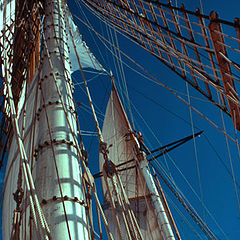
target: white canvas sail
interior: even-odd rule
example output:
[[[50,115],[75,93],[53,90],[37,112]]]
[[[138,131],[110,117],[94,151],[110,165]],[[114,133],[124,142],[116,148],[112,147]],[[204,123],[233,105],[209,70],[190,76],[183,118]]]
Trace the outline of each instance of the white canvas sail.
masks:
[[[20,130],[20,138],[22,139],[28,162],[31,168],[31,172],[36,188],[36,192],[41,202],[41,206],[46,217],[53,239],[67,239],[71,235],[72,239],[89,239],[86,224],[86,216],[84,206],[70,199],[76,198],[80,201],[84,201],[84,195],[82,191],[81,178],[81,170],[75,146],[68,146],[68,142],[73,142],[73,135],[70,131],[62,105],[64,104],[72,110],[67,113],[67,117],[73,131],[76,135],[76,120],[72,113],[73,109],[72,89],[68,85],[60,84],[68,82],[62,77],[66,74],[70,80],[70,65],[66,56],[65,69],[65,73],[62,67],[61,60],[56,52],[56,55],[50,55],[53,62],[53,70],[51,67],[46,53],[41,67],[41,71],[37,70],[30,84],[25,82],[18,104],[17,123]],[[30,208],[29,195],[33,194],[27,191],[24,179],[19,181],[24,193],[21,206],[21,218],[18,225],[20,228],[17,230],[14,220],[14,213],[16,210],[16,202],[13,197],[13,193],[18,189],[18,182],[19,176],[23,176],[19,172],[21,160],[18,146],[15,135],[8,147],[8,162],[6,170],[4,194],[3,215],[3,239],[12,239],[14,231],[18,231],[17,236],[21,239],[43,239],[40,232],[41,228],[37,229],[34,225],[32,216],[30,216]],[[63,101],[61,106],[59,96],[53,78],[48,83],[46,76],[54,70],[61,73],[61,79],[57,78]],[[53,18],[50,14],[45,19],[46,24],[50,25],[53,20],[60,22],[64,26],[63,20],[58,17],[62,15],[56,13]],[[50,145],[49,127],[55,144],[54,148],[56,155],[58,174],[56,172],[56,167],[53,160],[54,155]],[[69,197],[65,202],[65,209],[63,211],[60,189],[57,179],[60,181],[63,195]],[[48,50],[53,52],[53,48],[58,50],[57,42],[49,40],[47,44]],[[46,27],[45,36],[54,39],[55,35],[54,31]],[[67,227],[64,211],[70,216]],[[45,82],[39,85],[39,79],[45,77]],[[63,10],[58,8],[58,4],[54,4],[56,12]],[[84,63],[83,67],[93,67],[93,65]],[[67,53],[65,43],[63,52]],[[5,67],[9,72],[9,65]],[[3,44],[5,48],[5,53],[8,48]],[[87,59],[84,54],[83,59]],[[51,10],[49,6],[48,11]]]
[[[71,64],[71,73],[80,69],[79,64],[77,58],[77,54],[80,58],[81,55],[80,63],[81,61],[81,67],[84,68],[90,68],[94,69],[98,71],[105,71],[105,70],[90,50],[85,41],[83,41],[82,36],[79,32],[79,31],[77,27],[74,22],[70,13],[68,13],[68,25],[67,31],[69,51],[69,56]]]
[[[3,208],[3,239],[11,239],[11,235],[13,230],[13,214],[16,209],[16,203],[13,198],[13,194],[18,188],[17,184],[19,172],[20,156],[18,147],[17,142],[14,136],[9,148],[8,163],[6,168],[5,181],[4,201]],[[24,109],[28,109],[28,113],[24,118],[24,112],[22,111],[18,118],[18,124],[20,128],[23,139],[24,147],[26,151],[28,157],[30,161],[30,166],[33,167],[34,156],[34,150],[37,146],[37,137],[35,133],[39,131],[39,126],[38,121],[35,120],[35,114],[39,106],[39,91],[37,85],[36,77],[32,82],[30,87],[26,95],[26,104]],[[29,202],[25,196],[26,200],[24,204],[25,205],[23,215],[23,219],[26,219],[27,221],[23,221],[21,225],[21,232],[20,236],[23,240],[25,236],[30,238],[29,223],[30,210],[29,207]],[[26,191],[23,179],[22,185],[24,192]],[[23,124],[25,125],[23,132]],[[35,175],[35,173],[32,174]]]
[[[144,239],[161,239],[160,231],[158,225],[151,202],[151,196],[148,191],[143,178],[139,170],[135,167],[137,158],[134,149],[134,140],[131,136],[132,130],[119,98],[118,94],[115,87],[113,87],[109,100],[106,111],[102,132],[104,140],[109,146],[112,145],[109,150],[109,159],[116,165],[118,165],[130,161],[130,162],[119,167],[118,170],[124,168],[124,171],[119,171],[119,174],[128,198],[129,199],[131,208],[135,214]],[[118,235],[115,222],[114,223],[111,207],[109,203],[109,198],[104,180],[102,178],[102,184],[105,203],[105,213],[109,221],[110,227],[116,240],[118,239]],[[120,215],[120,211],[118,210],[118,206],[116,206],[122,228],[121,230],[124,235],[125,231],[123,221]],[[100,154],[100,170],[102,170],[104,161],[103,157]]]

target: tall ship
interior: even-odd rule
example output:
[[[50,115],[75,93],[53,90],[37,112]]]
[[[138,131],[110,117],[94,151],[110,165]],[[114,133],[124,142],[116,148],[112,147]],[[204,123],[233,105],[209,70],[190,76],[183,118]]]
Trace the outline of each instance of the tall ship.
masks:
[[[240,69],[239,59],[240,49],[240,19],[235,17],[222,18],[217,10],[228,12],[231,17],[235,11],[229,2],[222,6],[213,4],[214,11],[210,11],[212,4],[200,1],[184,2],[157,0],[1,0],[0,5],[0,129],[1,227],[2,240],[43,240],[108,240],[180,240],[207,239],[212,240],[239,239],[240,203],[240,151],[239,146],[240,114],[239,93]]]

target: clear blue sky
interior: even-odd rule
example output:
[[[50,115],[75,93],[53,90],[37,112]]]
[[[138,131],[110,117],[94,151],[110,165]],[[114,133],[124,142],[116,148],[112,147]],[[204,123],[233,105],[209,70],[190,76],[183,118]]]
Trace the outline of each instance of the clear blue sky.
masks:
[[[203,202],[209,211],[203,210],[202,204],[192,192],[184,179],[188,181],[200,197],[199,185],[193,141],[186,144],[170,153],[170,157],[158,159],[162,166],[167,170],[183,193],[217,236],[221,239],[238,240],[240,235],[240,216],[236,200],[232,178],[226,169],[231,170],[224,136],[193,112],[193,123],[195,130],[199,129],[204,130],[205,136],[196,139],[197,157],[199,165]],[[152,149],[192,134],[189,108],[164,89],[150,82],[124,65],[124,69],[135,122],[137,129],[143,133],[147,146]],[[185,82],[149,54],[121,36],[118,36],[120,48],[141,64],[156,77],[173,89],[186,94],[186,86]],[[162,184],[167,196],[181,235],[183,240],[199,239],[198,236],[205,239],[198,227],[187,214],[164,184]],[[112,70],[118,83],[120,78],[113,59],[109,51],[104,48],[103,44],[99,42],[98,38],[79,22],[77,22],[84,39],[92,51],[107,70]],[[217,11],[221,18],[231,21],[239,16],[240,2],[236,0],[225,1],[221,0],[202,0],[203,9],[205,14],[209,14],[211,10]],[[93,100],[103,114],[104,113],[110,89],[110,78],[102,76],[88,83],[93,96]],[[215,122],[221,125],[219,110],[210,104],[199,94],[190,87],[190,95],[196,97],[191,100],[193,105]],[[91,138],[86,136],[84,142],[89,153],[89,165],[94,174],[98,171],[98,146],[96,137]],[[80,121],[83,130],[95,131],[93,122],[89,113],[82,108],[78,108]],[[236,147],[230,143],[231,155],[237,182],[240,184],[240,160],[238,156]],[[97,31],[107,36],[104,24],[82,8],[87,17],[95,27]],[[75,95],[78,101],[87,104],[86,97],[81,89],[82,85],[76,85]],[[179,5],[183,2],[188,9],[193,10],[200,5],[198,0],[189,0],[185,1],[177,1]],[[70,0],[70,6],[73,13],[84,19],[84,15],[72,0]],[[185,217],[192,225],[199,235],[196,235],[177,212],[174,206],[181,210]],[[137,69],[133,64],[123,57],[123,61],[132,68]],[[216,219],[223,232],[216,225],[208,213]],[[224,117],[228,126],[232,124],[228,117]],[[87,73],[86,78],[90,79],[95,75]],[[98,114],[101,125],[103,118],[102,114]],[[78,82],[82,81],[77,74]]]

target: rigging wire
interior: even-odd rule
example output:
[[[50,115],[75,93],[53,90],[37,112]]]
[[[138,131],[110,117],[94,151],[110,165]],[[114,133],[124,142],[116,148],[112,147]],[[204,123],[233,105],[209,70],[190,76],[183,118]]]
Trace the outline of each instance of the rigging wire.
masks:
[[[91,24],[84,11],[83,10],[79,0],[74,0],[74,1],[83,15],[85,19],[88,23],[91,27]],[[104,59],[103,55],[101,51],[101,48],[98,47],[97,49],[99,53],[103,63],[104,61],[105,63],[105,57]],[[93,35],[92,30],[91,32],[89,28],[89,32],[94,42],[95,46],[98,46],[98,44],[95,39]]]
[[[120,95],[122,96],[124,108],[126,109],[126,106],[125,99],[123,96],[123,88],[121,84],[125,76],[123,72],[121,67],[120,66],[120,59],[118,55],[118,50],[119,49],[112,47],[116,45],[115,42],[116,40],[117,43],[117,38],[115,34],[115,41],[114,40],[113,36],[112,31],[115,31],[115,27],[113,26],[112,28],[108,25],[106,20],[104,18],[102,22],[106,25],[105,26],[107,31],[107,35],[110,42],[111,42],[110,46],[111,50],[107,48],[106,48],[105,48],[107,52],[107,49],[113,54],[111,54],[113,61],[116,74],[116,78],[119,88]],[[105,43],[101,41],[104,45],[105,45]]]
[[[184,206],[188,213],[190,213],[190,214],[197,223],[204,232],[207,236],[211,236],[210,235],[215,239],[214,235],[213,234],[209,229],[206,224],[197,213],[196,211],[190,203],[177,187],[171,179],[169,179],[169,177],[165,170],[162,168],[160,164],[159,165],[161,170],[160,170],[159,172],[155,166],[151,163],[150,164],[159,175],[165,183],[177,198],[183,206]],[[164,174],[167,178],[167,179],[161,174],[160,171]],[[168,178],[169,182],[170,180],[170,184],[167,180]]]
[[[151,203],[147,197],[145,193],[143,196],[144,197],[144,201],[146,205],[145,205],[148,210],[149,213],[153,212],[152,211],[151,207],[152,207]],[[144,181],[143,177],[139,176],[141,177],[138,177],[139,183],[140,181],[139,186],[142,186],[146,188],[146,183]],[[136,162],[136,166],[139,172],[141,172],[140,167],[137,161]],[[150,231],[150,235],[152,232],[153,231]],[[143,190],[146,191],[146,189]],[[159,195],[158,197],[160,197]]]
[[[93,29],[92,29],[97,35],[100,39],[100,41],[102,37],[106,42],[108,42],[109,43],[104,37],[99,34]],[[124,55],[127,57],[129,58],[127,59],[131,59],[127,56],[126,55],[126,54]],[[131,61],[135,63],[133,60]],[[142,69],[144,68],[139,67]],[[224,235],[226,236],[225,232]],[[78,19],[79,20],[81,21],[82,20]],[[111,45],[112,44],[110,44],[110,45]],[[114,47],[115,47],[115,46],[114,45]],[[123,52],[123,54],[124,54],[124,53]],[[125,63],[124,62],[124,64],[125,64]],[[134,70],[135,70],[135,69],[134,68]],[[160,84],[161,86],[161,83]],[[174,93],[174,95],[175,95],[175,94]],[[216,223],[216,225],[217,225],[217,224]],[[219,225],[218,224],[218,226],[219,226]]]
[[[199,164],[198,157],[197,153],[196,140],[197,139],[193,138],[194,150],[195,159],[197,171],[198,181],[200,196],[200,200],[202,207],[203,215],[203,219],[205,219],[205,215],[203,199],[203,195],[201,182]],[[194,135],[194,126],[192,112],[192,110],[189,106],[189,111],[191,126],[192,135]],[[190,93],[187,81],[186,83],[187,99],[190,106],[191,104]],[[181,45],[181,50],[183,55],[185,51],[186,56],[187,55],[187,51],[185,47],[185,45]],[[176,26],[175,27],[178,33],[181,34],[181,29]],[[177,17],[175,18],[178,25],[180,25],[179,22],[179,17]],[[184,70],[185,72],[186,65],[187,64],[183,63]],[[177,12],[177,16],[179,16],[178,10]],[[176,8],[177,6],[177,0],[176,1]],[[173,13],[175,13],[173,9],[172,12]]]
[[[170,156],[171,155],[167,154],[170,160],[171,160],[175,167],[181,174],[184,179],[190,187],[194,194],[196,195],[200,202],[202,202],[201,200],[189,182],[178,167],[177,166],[176,164]],[[159,142],[158,138],[156,136],[153,131],[149,126],[142,116],[134,105],[133,106],[134,108],[137,113],[141,118],[142,120],[150,131],[156,140]],[[174,180],[169,169],[166,158],[166,155],[163,155],[165,160],[166,165],[169,173],[170,177],[174,183]],[[156,163],[159,164],[160,164],[159,161],[156,160]],[[204,209],[207,207],[204,205],[203,209]],[[210,211],[208,210],[207,210],[208,212]]]
[[[162,146],[162,143],[161,143],[152,129],[141,114],[133,103],[131,103],[133,107],[136,112],[140,117],[142,120],[142,121],[148,129],[152,135],[156,140],[158,143],[159,144]],[[170,177],[172,180],[173,181],[175,180],[173,179],[168,165],[167,160],[165,155],[163,155],[167,169],[170,175]],[[149,140],[149,144],[151,147],[151,144]]]
[[[162,47],[162,49],[161,50],[172,56],[176,57],[178,59],[183,61],[187,59],[191,62],[195,62],[207,68],[212,69],[212,68],[207,66],[202,63],[181,54],[182,55],[182,59],[181,60],[178,56],[181,52],[171,47],[171,43],[165,39],[165,41],[167,44],[168,50],[165,49],[163,45],[161,45],[159,41],[154,43]],[[179,41],[182,43],[188,42],[187,43],[191,44],[186,47],[194,52],[194,48],[190,45],[204,49],[208,52],[214,51],[212,50],[204,47],[197,44],[194,45],[192,41],[190,41],[186,38],[183,39],[185,40],[181,40],[182,35],[181,37],[177,33],[177,37],[180,37],[180,39],[175,37],[171,36],[174,40]],[[103,14],[102,13],[101,15],[102,11],[98,9],[96,10],[90,6],[89,5],[88,3],[84,3],[86,7],[86,8],[90,9],[93,14],[103,21],[105,21],[102,19],[107,19],[107,17]],[[128,22],[126,23],[124,18],[117,18],[121,21],[128,25],[128,27],[135,29],[135,30],[141,34],[142,33],[142,29],[138,26],[134,26],[134,27],[130,24]],[[129,38],[129,33],[124,30],[126,29],[118,28],[121,30],[120,33],[127,38],[136,43],[130,36]],[[169,36],[162,33],[164,32],[171,33],[175,35],[176,33],[164,28],[162,28],[162,32],[161,34],[167,38]],[[208,56],[204,55],[204,54],[200,52],[197,54],[203,58],[209,61],[210,62]],[[108,11],[103,8],[104,11],[112,17],[115,17],[115,15],[108,12]],[[152,39],[152,37],[147,35],[144,33],[143,35],[148,39]],[[109,21],[109,24],[116,26],[117,25]],[[178,14],[174,14],[177,18],[181,18]],[[166,11],[162,10],[168,14],[172,14],[170,12]],[[207,73],[210,76],[216,77],[217,76]],[[217,62],[213,61],[214,64],[218,66]],[[193,22],[194,25],[201,26],[198,24]],[[167,20],[171,23],[175,23],[173,21]],[[179,8],[175,11],[183,10]],[[215,68],[215,71],[219,72],[219,70]],[[146,50],[151,52],[149,49],[145,48]],[[179,68],[181,71],[182,69],[176,66],[174,67]],[[139,8],[141,8],[140,6],[136,4]],[[237,52],[239,50],[233,49]],[[164,61],[168,62],[169,63],[165,58]],[[182,29],[183,28],[185,27],[181,25]],[[201,72],[201,68],[198,68],[200,71]],[[98,5],[97,8],[101,8]],[[140,0],[138,1],[145,2],[141,0]],[[140,40],[138,39],[141,43],[141,38]],[[197,34],[199,33],[194,32]],[[200,79],[203,80],[204,82],[204,79]],[[156,34],[158,34],[157,31]],[[170,53],[169,51],[170,48]],[[198,66],[193,66],[196,67]]]
[[[226,165],[224,161],[221,157],[218,152],[215,148],[214,146],[206,134],[203,133],[203,135],[205,138],[208,144],[212,149],[216,155],[220,162],[223,166],[226,171],[231,178],[232,180],[232,175],[231,170],[229,170],[227,165]],[[240,189],[240,185],[236,180],[236,183],[238,187],[239,191]]]
[[[193,191],[197,196],[199,200],[200,200],[198,196],[194,190],[193,189],[189,182],[188,182],[180,170],[176,165],[174,162],[176,168],[180,171],[186,181],[190,186]],[[176,186],[176,183],[175,183],[173,178],[170,172],[170,176],[167,175],[168,178],[170,178],[172,183]],[[158,164],[160,164],[159,161],[158,162],[155,158],[155,162]],[[146,123],[144,119],[143,120],[149,129],[149,127],[147,123]],[[156,136],[154,135],[156,134],[152,133],[154,137]],[[151,129],[150,127],[150,131],[152,131]],[[162,165],[160,168],[162,169]],[[165,174],[167,174],[166,172],[165,170]],[[177,186],[178,190],[179,190],[179,189]],[[183,194],[182,191],[181,194]],[[205,206],[204,206],[205,208],[207,207]],[[165,159],[165,154],[164,157]]]
[[[201,203],[202,207],[203,214],[203,218],[205,218],[205,213],[203,205],[204,205],[203,202],[203,193],[202,189],[200,173],[198,157],[197,152],[196,140],[197,139],[193,138],[194,147],[195,159],[197,171],[198,181],[199,188],[200,194]],[[189,112],[190,116],[191,126],[192,133],[194,136],[194,126],[192,112],[192,110],[189,106]],[[187,81],[186,83],[186,87],[188,98],[188,102],[191,106],[191,101],[189,96],[190,96],[188,85]]]
[[[97,104],[93,101],[92,104],[93,102],[94,107],[98,110],[97,113],[103,116],[105,114],[101,111],[101,107],[100,109]],[[76,84],[75,82],[74,86],[80,87],[79,88],[83,93],[83,95],[84,93],[86,97],[87,95],[87,94],[83,87],[81,85],[83,84]],[[74,81],[78,83],[76,79],[72,74],[71,77],[73,79],[73,83]],[[81,104],[83,104],[82,102]]]
[[[31,172],[23,141],[19,127],[15,106],[13,100],[12,87],[10,81],[9,75],[10,73],[8,68],[5,63],[5,72],[6,76],[2,77],[6,85],[6,89],[7,101],[6,103],[9,108],[9,116],[12,123],[13,130],[13,134],[16,138],[16,144],[19,151],[20,159],[21,164],[22,162],[23,169],[23,173],[25,180],[25,185],[28,190],[29,194],[30,207],[33,214],[33,219],[37,230],[38,226],[37,217],[40,223],[40,230],[42,230],[45,238],[50,238],[50,231],[44,215],[41,208],[38,198],[36,194],[35,186]],[[6,11],[7,1],[5,1],[4,8],[4,20],[3,18],[4,24],[4,30],[6,23]],[[3,53],[6,59],[6,49],[3,48]],[[5,42],[5,35],[3,35],[3,42]],[[38,229],[37,232],[38,234]]]
[[[182,212],[167,193],[165,191],[164,193],[167,199],[168,203],[170,203],[182,219],[185,223],[192,231],[198,238],[198,239],[203,240],[203,238],[194,227],[184,215]]]
[[[88,113],[90,109],[91,110],[89,106],[81,102],[80,104],[81,105],[77,107],[80,108],[84,108]],[[96,111],[97,114],[101,116],[101,119],[99,116],[99,120],[103,121],[104,119],[104,114],[102,112]]]
[[[171,93],[181,101],[188,106],[190,106],[192,109],[193,110],[210,124],[216,128],[219,131],[226,136],[233,142],[237,144],[235,140],[223,130],[219,127],[216,124],[206,117],[198,110],[194,107],[188,104],[186,100],[185,100],[173,91],[166,85],[160,81],[160,80],[155,77],[143,67],[122,51],[120,50],[123,55],[133,63],[137,66],[143,71],[150,76],[149,80],[153,82],[158,84],[167,90]],[[95,33],[97,35],[101,38],[103,39],[110,44],[111,44],[108,40],[101,35],[94,29],[89,26]],[[80,19],[76,16],[77,19],[82,22],[81,19]],[[87,25],[86,23],[83,24]]]
[[[199,0],[201,11],[202,15],[203,13],[203,9],[202,0]]]
[[[228,156],[231,169],[232,180],[233,180],[234,187],[236,198],[239,214],[240,216],[240,205],[238,193],[236,184],[236,180],[234,171],[233,166],[231,154],[229,146],[228,138],[225,135],[225,139],[227,150]],[[223,114],[221,110],[220,109],[221,118],[223,126],[224,131],[226,132],[226,130]],[[238,142],[236,142],[237,147],[238,146]]]
[[[193,211],[192,213],[194,213],[195,217],[193,218],[198,220],[196,221],[202,221],[200,222],[204,224],[202,225],[201,226],[202,231],[204,229],[208,230],[207,231],[206,233],[209,232],[212,236],[212,234],[206,226],[206,225],[200,218],[196,213],[196,211],[194,209],[188,201],[186,201],[186,198],[181,198],[184,199],[185,199],[186,202],[188,202],[188,206],[191,206],[190,208],[192,212]],[[162,169],[161,165],[160,167],[161,169],[164,174],[167,175],[167,174],[164,169]],[[174,189],[175,193],[177,193],[176,189],[175,191]],[[160,174],[159,171],[158,174]],[[171,179],[170,182],[172,182]],[[205,230],[203,231],[205,232]],[[152,167],[152,164],[151,165]]]
[[[172,158],[169,153],[167,153],[168,157],[174,166],[180,174],[189,187],[193,193],[197,198],[201,203],[201,200],[197,193],[194,189],[191,184],[184,175],[183,173]],[[228,239],[227,235],[226,234],[213,215],[208,209],[206,205],[204,203],[203,206],[204,209],[212,219],[213,221],[221,232],[222,232],[226,239]],[[171,180],[168,175],[164,172],[164,174],[170,181],[177,192],[180,193],[184,200],[192,207],[190,203],[183,192],[180,189],[174,181],[171,181]],[[162,167],[159,162],[160,161],[155,160],[153,161],[157,166],[154,167],[158,167],[162,172]]]
[[[103,42],[103,40],[109,43],[110,47],[115,49],[117,47],[112,43],[109,42],[111,41],[106,40],[103,36],[95,31],[94,28],[91,27],[91,25],[88,25],[78,17],[79,16],[74,15],[79,21],[90,29],[95,32],[95,33],[98,37],[100,41],[104,44],[105,48],[109,50],[113,56],[118,59],[120,58],[114,53],[113,54],[113,50],[110,50],[108,46]],[[133,68],[125,62],[123,60],[124,65],[125,65],[130,69],[146,79],[152,80],[153,79],[143,74],[137,70]],[[190,97],[204,102],[210,102],[212,101],[202,99],[192,96]],[[178,91],[174,89],[170,88],[173,92],[178,93],[184,96],[188,96],[187,95]],[[109,25],[111,24],[107,23],[105,19],[102,19],[102,20],[105,24]],[[132,39],[126,36],[124,36],[128,39],[132,41]],[[119,49],[122,54],[126,57],[124,53]],[[113,25],[112,28],[115,28]],[[155,84],[157,84],[156,81]],[[121,89],[121,84],[120,87]],[[117,73],[118,75],[118,72]]]
[[[112,43],[110,47],[111,47],[112,51],[115,54],[111,54],[113,58],[115,65],[116,73],[117,73],[118,84],[122,101],[124,106],[124,109],[128,109],[129,111],[130,116],[133,129],[135,130],[135,125],[133,120],[133,116],[131,108],[130,101],[127,88],[126,79],[123,66],[123,62],[121,57],[121,53],[119,50],[119,45],[116,28],[115,26],[112,27],[113,29],[114,34],[112,34],[111,28],[104,19],[104,22],[108,27],[111,37],[111,39]],[[117,62],[118,70],[117,72],[116,63]],[[120,74],[120,78],[118,75],[118,74]],[[116,46],[116,48],[114,47],[112,46]]]
[[[126,98],[127,102],[128,109],[130,116],[133,129],[134,130],[135,130],[135,126],[134,122],[133,115],[131,107],[130,100],[127,87],[126,79],[123,66],[123,63],[120,50],[117,34],[116,30],[114,27],[114,32],[116,43],[117,44],[116,49],[118,54],[119,64],[120,62],[120,67],[122,75],[122,79],[125,92],[125,94],[124,94]]]
[[[209,82],[208,78],[203,74],[201,73],[201,69],[195,66],[196,65],[191,65],[190,62],[193,61],[193,60],[188,57],[182,56],[183,60],[179,58],[180,53],[178,50],[178,53],[174,53],[174,49],[171,48],[170,54],[168,50],[167,53],[168,54],[172,55],[171,54],[178,59],[183,61],[183,63],[187,64],[191,71],[195,71],[199,76],[195,76],[195,77],[200,79],[206,83],[211,85],[217,90],[215,91],[219,92],[226,97],[225,98],[233,102],[235,103],[233,104],[239,105],[239,102],[235,100],[229,95],[225,93],[222,89],[222,87],[220,87],[217,85],[212,81]],[[85,2],[85,6],[93,11],[94,13],[99,19],[105,18],[107,17],[103,15],[99,16],[100,14],[86,3]],[[218,105],[219,108],[223,109],[223,106],[219,106],[216,102],[217,101],[213,100],[214,104]],[[155,54],[148,49],[146,47],[145,50],[146,50],[152,53],[152,54],[156,56],[156,54]],[[181,70],[181,68],[177,66],[174,66],[177,68]],[[111,23],[110,23],[109,25],[116,25]],[[229,116],[229,112],[225,112],[228,114]],[[130,37],[124,36],[127,38],[129,38]],[[130,38],[132,40],[132,41],[134,40]],[[143,46],[140,44],[139,44],[139,45]],[[123,28],[122,30],[124,31]],[[159,58],[158,55],[157,57]],[[164,60],[163,62],[165,63]],[[217,63],[216,65],[218,65]],[[188,82],[190,82],[189,80]]]
[[[106,75],[106,72],[100,72],[98,73],[93,77],[85,81],[88,83],[91,82],[97,78],[101,75]],[[74,86],[83,85],[84,85],[84,82],[78,82],[74,84]],[[92,73],[94,73],[93,71]]]
[[[91,107],[92,113],[96,127],[97,130],[100,147],[100,150],[103,155],[105,162],[108,161],[108,156],[107,145],[105,145],[103,137],[101,130],[99,126],[99,123],[95,113],[94,107],[92,103],[91,97],[86,81],[85,77],[83,73],[81,63],[78,55],[77,57],[79,66],[81,71],[82,77],[84,81],[85,86],[89,101]],[[120,179],[118,176],[118,175],[116,171],[115,176],[116,176],[121,188],[121,184],[122,184]],[[126,195],[123,188],[119,190],[123,191],[122,192],[123,196],[127,196]],[[126,206],[125,207],[129,208],[129,211],[131,211],[129,206],[130,204],[128,203],[124,205]],[[135,219],[134,215],[131,213],[132,220],[133,219]],[[109,191],[109,196],[111,199],[111,194]],[[120,229],[119,231],[119,236],[121,236]],[[138,228],[138,225],[135,225],[136,229]],[[107,174],[104,171],[105,175]],[[61,99],[61,96],[60,97]],[[64,108],[64,105],[63,106]]]
[[[171,180],[171,179],[166,172],[162,167],[159,162],[155,159],[153,162],[158,165],[158,166],[160,170],[170,182],[172,185],[173,188],[174,186],[175,191],[179,193],[187,204],[193,209],[194,209],[191,205],[187,198],[186,197],[176,184],[175,182]],[[191,185],[182,172],[177,166],[175,162],[173,160],[168,153],[167,154],[169,158],[172,162],[175,167],[179,172],[183,178],[189,186],[192,191],[194,194],[198,199],[201,203],[201,200],[196,192]],[[203,204],[205,210],[212,219],[221,232],[222,232],[226,239],[228,239],[228,238],[226,234],[218,223],[215,218],[205,205]],[[156,169],[155,166],[154,168]]]
[[[56,81],[56,78],[54,73],[53,71],[53,75],[56,88],[59,98],[62,104],[62,109],[63,107],[64,112],[69,128],[70,131],[73,137],[73,140],[75,144],[77,152],[82,164],[83,168],[88,179],[92,179],[92,176],[84,160],[82,155],[81,150],[78,144],[78,140],[75,135],[74,132],[74,131],[70,123],[65,106],[63,103],[63,99],[58,85]],[[93,184],[91,187],[91,189],[93,193],[98,207],[102,216],[102,217],[109,239],[112,239],[112,235],[109,230],[107,222],[101,206],[98,198],[95,185]],[[77,56],[80,69],[82,69],[79,59],[79,57],[77,53],[75,52]],[[72,41],[73,39],[71,31],[69,28]],[[73,41],[74,46],[76,51],[76,47]],[[48,58],[50,58],[48,51]]]
[[[115,56],[119,56],[117,54],[117,48],[112,47],[116,45],[113,37],[112,31],[114,31],[115,27],[113,26],[112,30],[105,20],[104,21],[104,22],[106,26],[109,41],[111,41],[111,46],[110,44],[111,51],[114,54],[111,54],[113,61],[115,69],[116,75],[116,80],[117,80],[120,91],[121,96],[122,96],[124,108],[126,108],[126,105],[125,100],[123,96],[123,88],[121,84],[123,77],[122,78],[122,73],[119,62],[120,62],[119,58]]]
[[[169,113],[175,117],[181,120],[188,125],[191,126],[191,123],[187,120],[179,115],[175,112],[172,111],[152,98],[148,96],[131,85],[129,84],[128,83],[129,87],[130,87],[137,93],[141,95],[146,99],[153,103],[157,106],[161,108],[165,111]],[[197,130],[201,130],[201,129],[195,126],[193,127]]]
[[[236,128],[234,126],[234,130],[235,138],[237,143],[236,147],[237,146],[238,159],[240,162],[240,150],[238,140],[238,136]],[[234,113],[234,121],[236,125],[236,117]]]

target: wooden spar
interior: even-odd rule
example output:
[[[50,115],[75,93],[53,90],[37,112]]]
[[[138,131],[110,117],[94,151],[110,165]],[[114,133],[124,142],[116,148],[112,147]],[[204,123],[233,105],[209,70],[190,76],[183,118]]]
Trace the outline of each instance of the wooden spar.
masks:
[[[196,43],[194,36],[193,29],[192,29],[190,21],[188,16],[186,12],[183,12],[184,20],[185,18],[186,26],[187,26],[190,38],[193,43]],[[195,46],[193,46],[193,47],[195,54],[197,60],[198,60],[200,67],[201,70],[204,71],[203,65],[201,61],[200,54],[199,55],[198,48]],[[210,90],[209,86],[207,82],[204,82],[205,85],[210,99],[211,97],[212,99],[212,94]],[[180,8],[185,9],[185,7],[182,3]]]
[[[211,12],[210,17],[211,22],[210,22],[209,26],[209,30],[213,45],[219,68],[223,83],[224,89],[227,95],[229,95],[233,97],[236,102],[232,101],[231,99],[227,98],[228,104],[231,112],[231,116],[233,120],[235,128],[239,130],[240,130],[240,109],[238,103],[238,99],[234,97],[235,95],[236,90],[234,82],[231,77],[232,75],[231,68],[229,62],[225,60],[225,59],[222,55],[222,54],[227,57],[227,51],[225,46],[224,45],[224,39],[222,33],[222,29],[220,23],[216,20],[218,20],[218,16],[216,12]]]
[[[238,40],[240,40],[240,19],[239,18],[235,18],[234,21],[235,25],[236,33]],[[240,50],[240,41],[238,41],[238,44]]]
[[[33,22],[32,33],[33,31],[33,42],[32,51],[30,57],[30,72],[29,81],[31,82],[35,74],[36,69],[39,63],[40,47],[40,20],[39,22],[40,17],[36,12],[37,7],[36,4],[34,4],[32,16]]]

